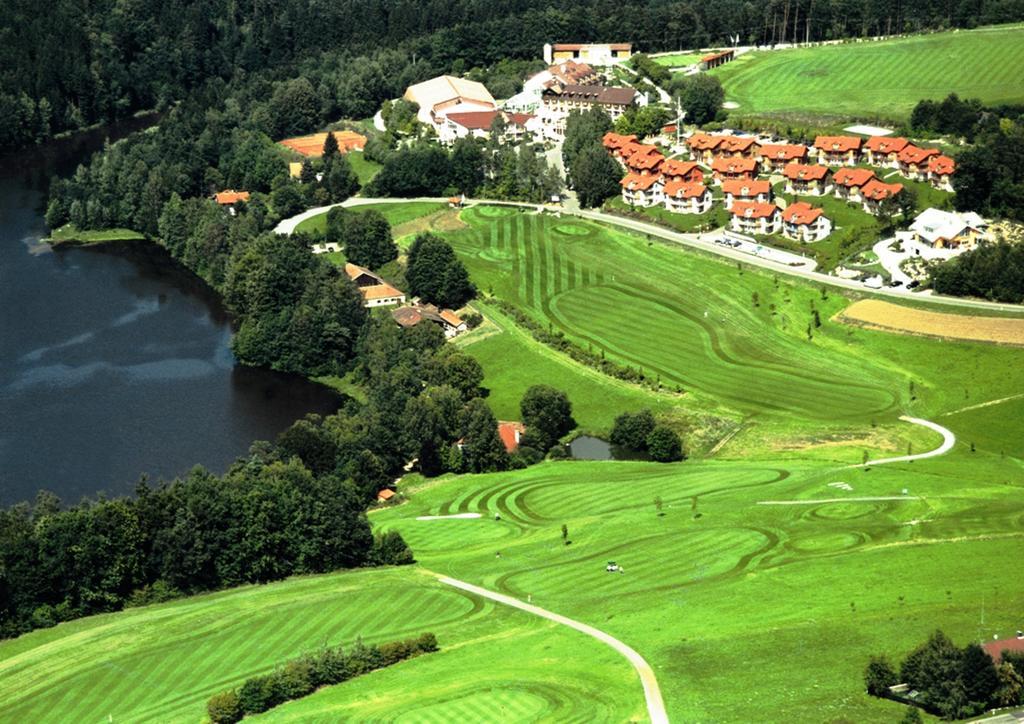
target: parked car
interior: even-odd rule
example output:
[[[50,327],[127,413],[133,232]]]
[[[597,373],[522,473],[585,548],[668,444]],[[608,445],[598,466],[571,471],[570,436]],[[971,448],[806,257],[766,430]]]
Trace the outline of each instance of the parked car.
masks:
[[[903,285],[903,282],[900,280],[894,280],[890,282],[890,287],[898,287]]]
[[[908,289],[912,289],[917,287],[920,286],[920,281],[915,279],[908,282],[907,287]]]

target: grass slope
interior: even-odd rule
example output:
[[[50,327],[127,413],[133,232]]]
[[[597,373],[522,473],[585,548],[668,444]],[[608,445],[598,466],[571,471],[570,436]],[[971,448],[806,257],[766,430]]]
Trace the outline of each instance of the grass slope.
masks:
[[[359,213],[373,210],[380,211],[393,227],[400,225],[443,209],[444,205],[431,202],[411,202],[409,203],[391,203],[371,204],[353,207],[349,210]],[[296,231],[305,233],[322,232],[326,231],[327,211],[300,222],[296,227]]]
[[[940,99],[952,92],[994,104],[1024,101],[1024,75],[1017,71],[1024,65],[1024,26],[1017,25],[938,33],[883,41],[750,53],[711,72],[723,82],[727,100],[740,104],[733,114],[775,114],[812,113],[830,116],[871,117],[905,120],[919,99]]]
[[[47,241],[54,244],[75,244],[84,245],[117,241],[128,241],[145,240],[145,235],[130,229],[120,228],[97,230],[80,230],[74,225],[69,223],[53,231]]]

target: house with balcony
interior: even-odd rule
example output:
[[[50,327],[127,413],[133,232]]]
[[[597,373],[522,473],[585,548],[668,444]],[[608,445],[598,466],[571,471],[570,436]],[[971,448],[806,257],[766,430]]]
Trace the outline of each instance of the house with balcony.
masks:
[[[767,173],[781,173],[790,163],[806,163],[808,155],[808,150],[806,146],[799,144],[764,144],[760,146],[758,157],[762,170]]]
[[[633,144],[638,144],[638,140],[636,136],[632,134],[628,135],[619,134],[609,131],[602,137],[602,144],[607,152],[617,159],[621,159],[622,152],[624,148]]]
[[[988,224],[984,219],[974,212],[959,213],[930,208],[921,213],[909,227],[916,240],[936,248],[965,249],[974,248],[980,240],[988,239]]]
[[[641,96],[635,89],[627,87],[614,87],[599,85],[563,85],[555,83],[541,91],[541,105],[537,113],[543,128],[543,134],[545,138],[560,139],[564,137],[566,123],[569,113],[575,110],[585,111],[595,107],[601,108],[610,117],[613,122],[623,115],[626,111],[640,102]]]
[[[657,174],[665,158],[658,148],[654,146],[636,144],[623,149],[623,162],[628,171],[644,175]]]
[[[742,180],[751,181],[756,178],[758,166],[757,159],[737,157],[716,157],[712,162],[711,166],[715,182],[720,184],[728,180]]]
[[[781,212],[782,224],[782,232],[785,237],[796,241],[808,243],[822,240],[830,234],[832,229],[832,223],[825,215],[821,208],[814,207],[805,202],[794,202]]]
[[[688,137],[685,142],[690,152],[691,159],[708,167],[712,162],[721,143],[723,136],[717,135],[711,135],[699,132],[695,132]]]
[[[691,182],[687,181],[673,181],[665,182],[664,189],[664,199],[665,207],[670,211],[675,213],[702,214],[710,211],[713,201],[712,193],[702,181]]]
[[[755,158],[759,157],[760,146],[755,138],[751,136],[743,136],[725,135],[720,137],[720,141],[716,151],[716,155],[730,157]]]
[[[733,204],[731,210],[730,227],[735,231],[748,234],[766,235],[776,233],[780,230],[781,218],[778,208],[772,203],[763,203],[738,201]]]
[[[929,158],[927,169],[927,179],[930,185],[938,189],[951,192],[953,191],[952,182],[952,177],[956,169],[956,162],[951,158],[944,155],[940,155]]]
[[[795,195],[810,195],[819,196],[827,194],[832,188],[832,173],[829,167],[815,164],[790,163],[783,170],[783,175],[786,180],[786,192]]]
[[[666,159],[661,166],[660,171],[665,178],[666,182],[675,181],[691,183],[702,182],[704,177],[703,171],[697,163],[693,161],[685,161],[678,159]]]
[[[814,147],[819,163],[825,165],[854,165],[860,160],[862,141],[861,137],[849,136],[816,136]]]
[[[772,189],[769,181],[755,179],[753,180],[725,180],[721,186],[725,201],[725,208],[730,210],[735,202],[741,201],[748,202],[766,203],[772,200]]]
[[[835,171],[832,178],[835,197],[854,203],[862,203],[863,199],[861,191],[865,184],[876,178],[874,172],[868,169],[856,168],[842,168]]]
[[[937,149],[931,148],[921,148],[908,144],[898,155],[898,168],[901,175],[912,180],[925,181],[928,177],[928,164],[931,158],[940,156],[941,152]]]
[[[628,206],[647,207],[661,205],[664,199],[664,181],[660,175],[642,175],[630,172],[619,182],[622,187],[622,199]]]
[[[860,190],[864,211],[873,215],[879,215],[884,201],[897,197],[903,191],[904,187],[901,183],[887,183],[875,178],[867,182]]]
[[[907,139],[902,137],[872,136],[865,141],[862,148],[862,159],[870,165],[889,168],[898,168],[898,154],[910,143]]]

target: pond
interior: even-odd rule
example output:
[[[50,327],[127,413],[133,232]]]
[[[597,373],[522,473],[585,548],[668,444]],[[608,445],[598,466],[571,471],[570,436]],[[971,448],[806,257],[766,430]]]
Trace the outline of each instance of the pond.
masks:
[[[603,439],[592,436],[583,435],[574,439],[568,446],[571,457],[582,460],[650,460],[647,454],[612,445]]]

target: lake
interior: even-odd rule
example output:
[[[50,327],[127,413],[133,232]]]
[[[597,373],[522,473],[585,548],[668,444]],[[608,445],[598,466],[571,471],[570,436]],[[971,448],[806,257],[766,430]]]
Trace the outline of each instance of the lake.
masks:
[[[43,487],[69,503],[102,492],[113,496],[130,492],[141,473],[153,479],[174,477],[199,464],[220,473],[256,439],[271,439],[306,412],[326,414],[338,408],[340,398],[328,389],[297,376],[238,366],[230,350],[231,323],[216,295],[157,246],[146,242],[51,250],[38,242],[47,235],[41,209],[51,176],[69,173],[109,136],[137,130],[147,121],[136,120],[105,132],[94,132],[0,159],[0,505],[30,499]]]

